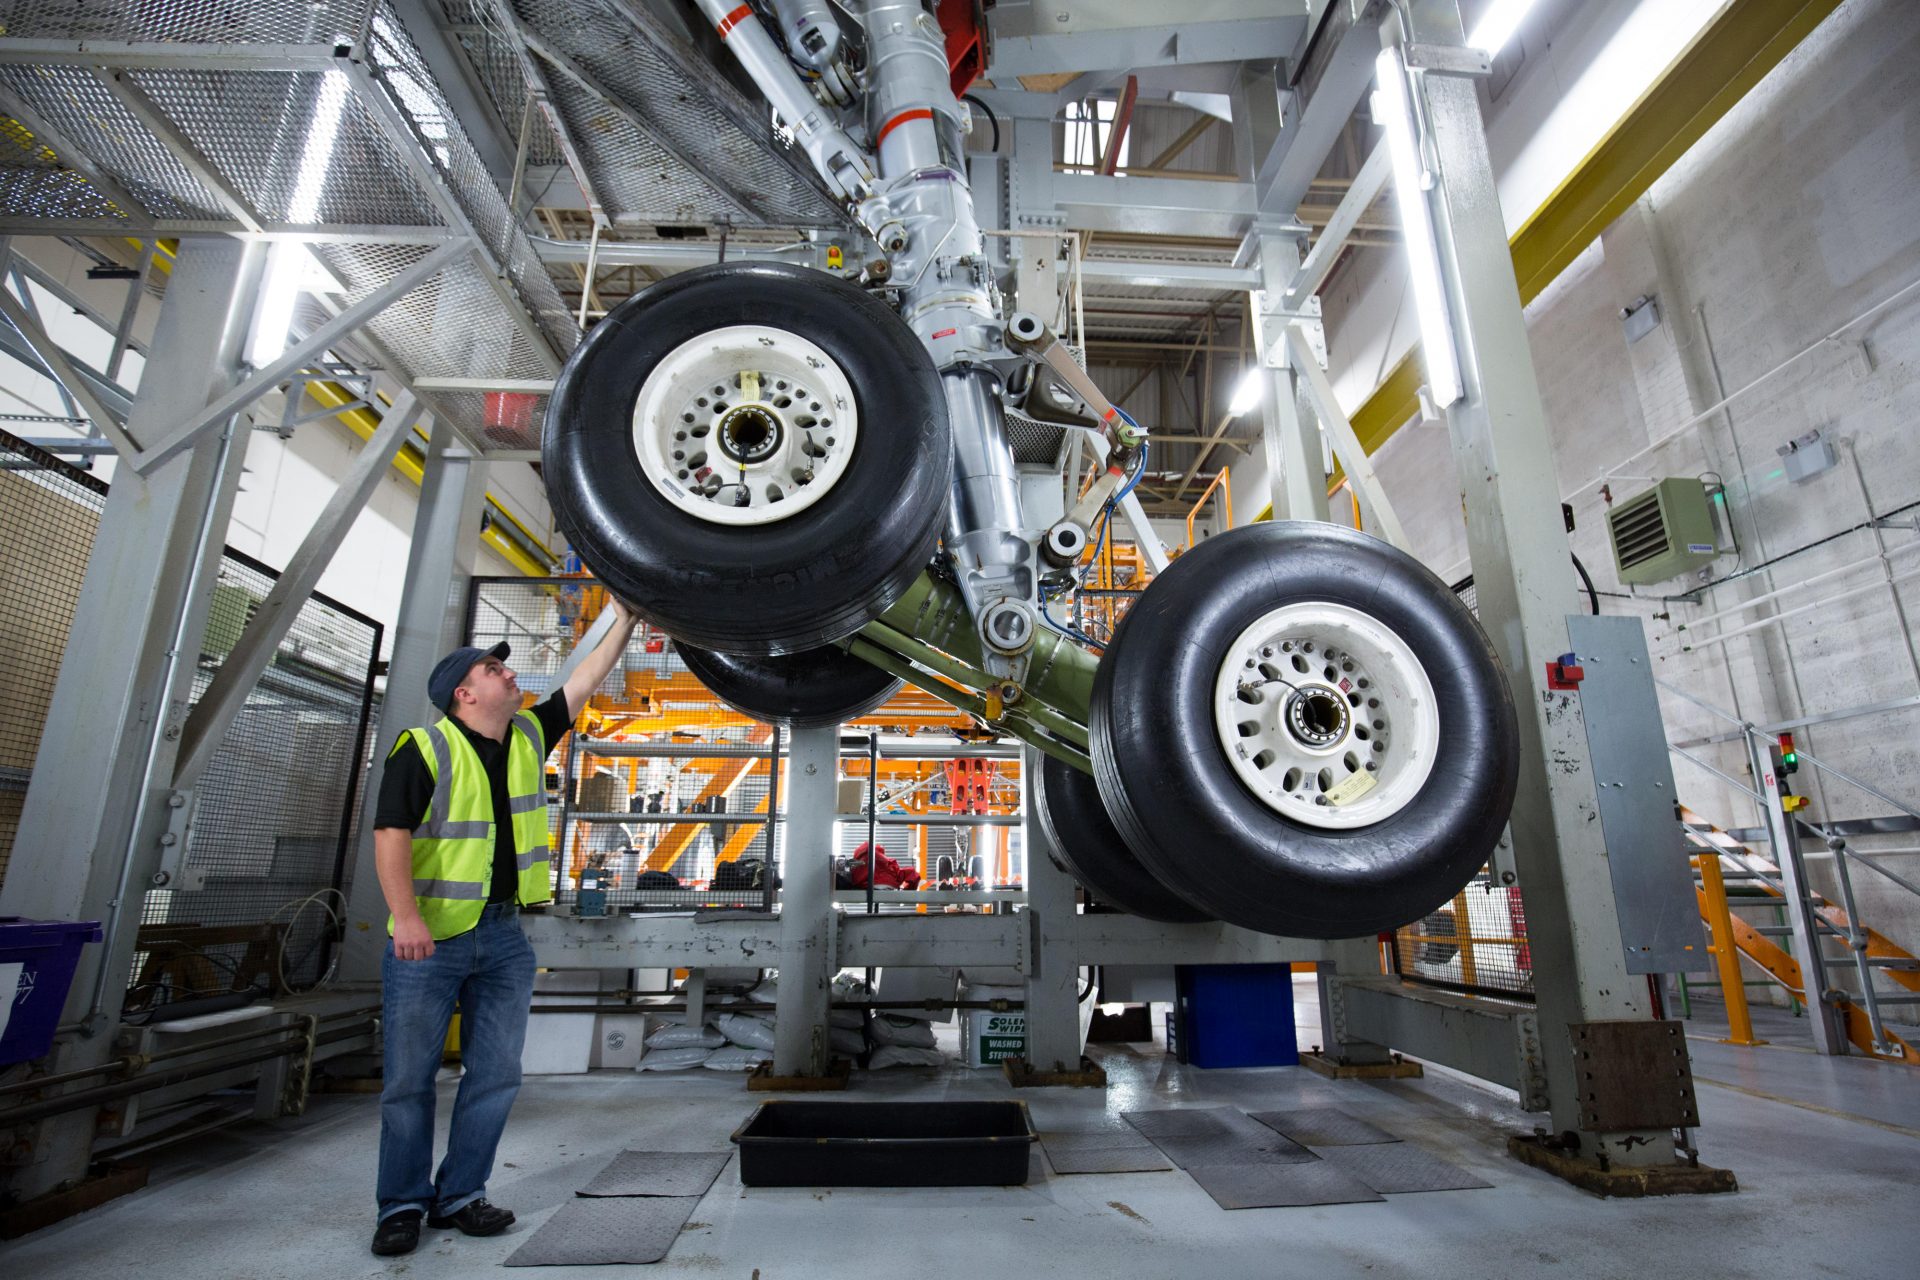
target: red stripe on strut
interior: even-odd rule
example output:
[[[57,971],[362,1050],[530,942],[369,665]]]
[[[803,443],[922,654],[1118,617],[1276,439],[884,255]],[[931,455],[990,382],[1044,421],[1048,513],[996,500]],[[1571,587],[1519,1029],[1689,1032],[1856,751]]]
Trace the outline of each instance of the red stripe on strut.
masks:
[[[741,4],[725,16],[717,25],[718,34],[724,40],[736,26],[745,20],[753,16],[751,6],[747,4]]]
[[[921,119],[932,120],[933,110],[926,108],[918,108],[901,112],[889,120],[881,129],[874,140],[876,148],[884,141],[888,134],[901,124]]]

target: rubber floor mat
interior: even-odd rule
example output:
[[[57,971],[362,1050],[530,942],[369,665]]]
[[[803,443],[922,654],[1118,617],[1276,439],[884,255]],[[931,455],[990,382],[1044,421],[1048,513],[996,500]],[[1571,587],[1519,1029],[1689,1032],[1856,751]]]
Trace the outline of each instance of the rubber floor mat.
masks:
[[[1193,1167],[1186,1171],[1224,1209],[1307,1206],[1381,1201],[1383,1197],[1351,1175],[1322,1160],[1309,1163],[1286,1164],[1245,1164]]]
[[[1318,1159],[1313,1152],[1277,1133],[1261,1128],[1257,1134],[1236,1132],[1188,1137],[1165,1137],[1154,1140],[1162,1153],[1183,1169],[1191,1170],[1201,1166],[1302,1164],[1314,1162]]]
[[[1463,1169],[1406,1143],[1329,1147],[1320,1152],[1324,1161],[1335,1165],[1379,1192],[1390,1194],[1461,1189],[1487,1188],[1491,1185]]]
[[[1154,1140],[1164,1137],[1191,1137],[1214,1136],[1232,1132],[1227,1116],[1239,1117],[1240,1113],[1226,1108],[1191,1108],[1187,1109],[1140,1111],[1122,1113],[1125,1120],[1142,1134]]]
[[[1040,1134],[1040,1141],[1052,1170],[1060,1174],[1084,1174],[1165,1171],[1174,1167],[1156,1147],[1131,1131],[1102,1130],[1094,1132],[1058,1132]]]
[[[575,1194],[585,1197],[699,1197],[707,1191],[730,1158],[729,1153],[657,1152],[626,1149]]]
[[[1365,1121],[1333,1108],[1248,1113],[1251,1118],[1297,1142],[1313,1147],[1327,1146],[1365,1145],[1398,1142],[1399,1138]]]
[[[562,1205],[520,1248],[506,1259],[505,1266],[533,1266],[642,1264],[658,1262],[667,1255],[699,1201],[699,1196],[672,1197],[580,1197]]]

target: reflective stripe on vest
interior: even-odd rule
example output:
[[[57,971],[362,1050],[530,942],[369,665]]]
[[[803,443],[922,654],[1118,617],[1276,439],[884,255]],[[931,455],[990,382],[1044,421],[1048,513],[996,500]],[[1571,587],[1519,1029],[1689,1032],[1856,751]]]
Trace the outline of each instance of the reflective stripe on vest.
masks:
[[[447,718],[413,732],[435,780],[426,815],[413,833],[413,890],[423,919],[435,939],[449,938],[474,927],[490,894],[496,838],[491,785],[476,750]],[[527,907],[551,900],[550,856],[544,781],[545,744],[537,717],[523,711],[515,717],[508,735],[507,785],[509,813],[497,816],[510,822],[516,877],[516,901]]]

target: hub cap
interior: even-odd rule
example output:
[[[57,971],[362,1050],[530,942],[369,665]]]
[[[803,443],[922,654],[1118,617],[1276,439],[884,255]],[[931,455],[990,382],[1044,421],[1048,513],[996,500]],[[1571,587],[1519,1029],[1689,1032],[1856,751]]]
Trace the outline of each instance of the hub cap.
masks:
[[[1382,622],[1348,606],[1306,601],[1272,610],[1241,632],[1230,645],[1217,676],[1214,693],[1215,724],[1223,750],[1235,774],[1266,806],[1302,825],[1349,830],[1383,821],[1401,810],[1419,793],[1437,758],[1439,723],[1432,684],[1408,644]]]
[[[822,499],[844,475],[857,440],[857,413],[850,383],[838,365],[816,344],[791,332],[764,326],[730,326],[693,338],[667,355],[643,383],[633,414],[633,444],[645,478],[673,505],[701,520],[724,525],[759,525],[789,518]]]

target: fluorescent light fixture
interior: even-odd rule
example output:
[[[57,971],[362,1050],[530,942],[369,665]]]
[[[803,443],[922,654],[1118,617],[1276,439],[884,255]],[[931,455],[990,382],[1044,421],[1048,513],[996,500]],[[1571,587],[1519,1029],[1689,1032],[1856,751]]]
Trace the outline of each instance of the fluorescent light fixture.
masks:
[[[1376,62],[1376,90],[1373,96],[1373,118],[1385,127],[1394,177],[1394,187],[1422,337],[1423,358],[1433,399],[1442,408],[1459,401],[1463,391],[1436,245],[1435,230],[1425,192],[1424,171],[1420,163],[1405,68],[1397,48],[1384,49]]]
[[[1536,0],[1488,0],[1478,22],[1466,41],[1468,46],[1484,50],[1490,55],[1497,55],[1532,8]]]
[[[1246,414],[1260,404],[1264,396],[1267,379],[1265,369],[1257,365],[1248,370],[1237,384],[1229,405],[1229,413],[1235,417]]]
[[[247,360],[258,368],[284,353],[298,295],[302,292],[341,292],[341,287],[301,242],[283,241],[273,244],[249,338]],[[320,222],[320,200],[350,88],[343,73],[327,70],[321,79],[288,210],[288,222],[297,225],[312,225]]]

